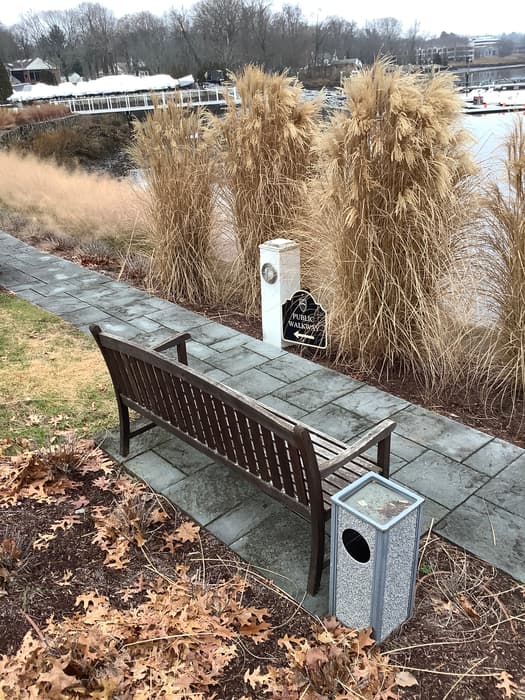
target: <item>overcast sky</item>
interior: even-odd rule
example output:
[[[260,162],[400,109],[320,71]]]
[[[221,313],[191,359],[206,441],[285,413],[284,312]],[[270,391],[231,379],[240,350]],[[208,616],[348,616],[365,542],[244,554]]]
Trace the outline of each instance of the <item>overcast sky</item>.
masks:
[[[442,31],[471,35],[496,34],[515,32],[525,33],[525,3],[521,0],[478,0],[476,6],[467,0],[460,2],[456,0],[428,0],[424,1],[408,0],[399,0],[395,2],[388,0],[375,0],[371,3],[363,2],[349,4],[348,0],[301,0],[298,2],[309,22],[315,22],[317,16],[320,20],[331,15],[337,15],[349,20],[354,20],[362,27],[367,20],[385,17],[394,17],[402,22],[405,31],[417,21],[423,34],[437,35]],[[54,9],[67,9],[80,4],[72,0],[20,0],[13,2],[2,0],[2,8],[0,12],[0,21],[8,27],[18,21],[20,14],[30,10],[38,11]],[[100,0],[100,4],[113,10],[117,17],[146,9],[161,16],[169,7],[190,7],[194,3],[188,0],[176,4],[170,0]],[[274,3],[274,9],[279,9],[283,3]],[[290,4],[297,4],[292,0]]]

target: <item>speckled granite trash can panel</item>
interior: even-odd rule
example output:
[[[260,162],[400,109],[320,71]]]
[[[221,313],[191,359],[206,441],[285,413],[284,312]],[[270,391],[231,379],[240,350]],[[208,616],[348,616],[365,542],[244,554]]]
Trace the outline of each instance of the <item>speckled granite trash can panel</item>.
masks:
[[[386,566],[383,587],[382,614],[381,619],[374,620],[372,625],[377,632],[377,639],[384,639],[412,615],[414,603],[415,584],[421,508],[411,512],[389,531],[385,537],[387,549],[386,556]]]
[[[413,613],[418,546],[423,498],[375,474],[368,474],[333,497],[330,581],[330,610],[344,625],[357,628],[372,627],[375,640],[380,643],[387,637]]]
[[[374,585],[374,564],[376,557],[376,528],[348,512],[338,508],[332,522],[332,538],[331,543],[335,556],[336,568],[335,577],[331,574],[330,609],[343,624],[358,629],[365,628],[371,625],[372,615],[372,604]],[[363,563],[356,560],[348,553],[343,543],[342,534],[347,528],[357,531],[366,541],[370,550],[370,558],[368,562]],[[335,560],[333,555],[330,560]]]

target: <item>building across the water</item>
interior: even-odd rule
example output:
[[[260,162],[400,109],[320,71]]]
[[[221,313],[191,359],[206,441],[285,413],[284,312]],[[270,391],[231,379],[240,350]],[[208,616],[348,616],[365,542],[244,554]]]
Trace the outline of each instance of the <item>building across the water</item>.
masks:
[[[40,83],[57,84],[61,83],[61,73],[59,68],[37,57],[38,58],[27,59],[6,63],[5,65],[10,77],[12,85],[14,90],[21,89],[23,85]]]
[[[503,55],[505,45],[501,37],[489,36],[482,36],[470,38],[453,35],[444,35],[438,39],[429,40],[416,49],[417,63],[421,65],[430,64],[448,65],[452,63],[457,64],[470,64],[476,59],[496,57]]]

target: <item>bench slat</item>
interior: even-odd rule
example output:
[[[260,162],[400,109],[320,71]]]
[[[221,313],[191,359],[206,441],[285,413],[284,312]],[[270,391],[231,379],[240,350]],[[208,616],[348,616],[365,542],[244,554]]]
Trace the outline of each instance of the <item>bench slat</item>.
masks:
[[[195,435],[191,419],[184,396],[181,390],[181,383],[178,377],[165,373],[166,377],[166,383],[169,388],[174,400],[177,411],[176,412],[176,417],[180,420],[176,425],[180,427],[192,437],[195,437]]]
[[[268,463],[268,459],[265,450],[261,426],[251,419],[248,423],[252,441],[258,465],[259,473],[262,479],[267,482],[271,482],[272,481]]]
[[[225,413],[235,453],[235,462],[244,468],[247,466],[243,443],[240,436],[240,431],[235,411],[232,407],[225,404]]]
[[[205,430],[207,433],[207,438],[209,446],[216,450],[219,447],[220,441],[219,442],[220,433],[218,421],[211,396],[205,393],[203,396],[204,408],[203,406],[207,419],[205,426]]]
[[[233,442],[233,438],[230,429],[226,412],[226,406],[215,397],[214,401],[224,443],[224,450],[222,454],[228,457],[234,463],[236,459],[236,453]]]
[[[226,446],[225,441],[226,437],[223,433],[220,420],[219,414],[221,410],[217,400],[214,396],[206,396],[206,402],[209,406],[209,415],[212,417],[209,419],[214,421],[213,438],[215,442],[215,448],[220,454],[225,455],[226,453]]]
[[[237,410],[235,413],[236,418],[236,422],[238,426],[245,460],[245,468],[259,478],[261,474],[257,457],[254,447],[248,419]]]
[[[263,439],[271,477],[272,484],[280,491],[284,490],[278,463],[276,457],[276,450],[274,442],[274,437],[270,431],[263,427],[262,430]]]
[[[305,485],[306,481],[306,476],[300,453],[297,449],[289,445],[288,447],[293,473],[296,491],[297,496],[300,502],[308,506],[310,501]]]
[[[296,490],[292,478],[291,472],[289,468],[290,462],[286,444],[284,440],[278,436],[274,436],[274,440],[276,444],[279,467],[285,493],[292,497],[296,497]]]
[[[194,426],[196,437],[203,443],[211,447],[213,446],[213,440],[211,445],[208,441],[208,437],[205,425],[207,417],[203,408],[202,393],[199,388],[193,386],[187,382],[181,381],[181,385]]]
[[[170,416],[171,414],[171,407],[166,395],[162,388],[163,383],[160,370],[154,367],[150,366],[149,370],[152,376],[152,380],[154,386],[159,386],[159,390],[157,395],[158,399],[159,410],[162,411],[161,415]]]

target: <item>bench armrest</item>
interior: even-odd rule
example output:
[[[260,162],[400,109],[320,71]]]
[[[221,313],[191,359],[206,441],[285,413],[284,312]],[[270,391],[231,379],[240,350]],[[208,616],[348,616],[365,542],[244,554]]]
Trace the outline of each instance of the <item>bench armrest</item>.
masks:
[[[155,352],[161,352],[175,346],[177,347],[177,357],[179,362],[188,365],[186,346],[186,341],[191,339],[191,335],[188,333],[182,333],[152,348]]]
[[[377,444],[378,452],[378,457],[377,462],[383,476],[389,478],[390,442],[390,437],[396,425],[395,421],[385,420],[368,431],[345,450],[338,455],[325,462],[319,469],[321,479],[325,478],[364,452],[371,447]]]

